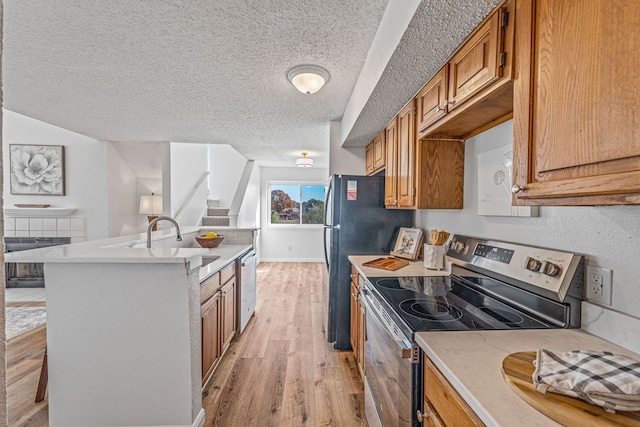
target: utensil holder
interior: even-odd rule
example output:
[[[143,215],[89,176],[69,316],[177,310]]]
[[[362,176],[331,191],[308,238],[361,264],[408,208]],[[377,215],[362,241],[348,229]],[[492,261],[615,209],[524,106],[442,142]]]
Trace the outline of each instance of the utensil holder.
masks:
[[[444,245],[436,245],[424,244],[424,267],[428,269],[436,270],[440,270],[444,268],[444,255],[446,251]]]

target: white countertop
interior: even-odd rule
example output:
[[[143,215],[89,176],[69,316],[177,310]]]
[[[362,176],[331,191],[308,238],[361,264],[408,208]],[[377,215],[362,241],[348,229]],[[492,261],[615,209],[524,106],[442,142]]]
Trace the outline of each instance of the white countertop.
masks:
[[[178,243],[175,239],[176,233],[172,230],[161,230],[152,233],[152,248],[146,248],[146,233],[137,234],[29,250],[5,253],[5,262],[81,263],[180,263],[189,264],[188,268],[195,268],[201,265],[203,256],[219,256],[219,258],[200,269],[200,279],[204,279],[252,248],[251,244],[221,242],[219,247],[210,249],[198,247],[194,237],[200,230],[223,229],[230,231],[255,231],[255,228],[209,227],[189,227],[182,229],[183,241]]]
[[[439,270],[433,270],[425,268],[424,265],[423,260],[413,261],[407,260],[410,264],[393,271],[378,268],[366,267],[361,264],[379,258],[387,257],[390,255],[352,255],[348,257],[348,260],[355,266],[359,273],[366,277],[400,277],[423,276],[447,276],[451,274],[447,269]]]
[[[416,333],[416,342],[424,351],[463,398],[487,426],[516,426],[531,427],[560,425],[535,409],[519,397],[511,388],[504,379],[501,372],[502,361],[508,355],[515,352],[532,351],[542,348],[561,351],[580,350],[604,350],[629,356],[640,360],[640,355],[580,330],[570,329],[554,329],[550,330],[469,331],[425,332]]]

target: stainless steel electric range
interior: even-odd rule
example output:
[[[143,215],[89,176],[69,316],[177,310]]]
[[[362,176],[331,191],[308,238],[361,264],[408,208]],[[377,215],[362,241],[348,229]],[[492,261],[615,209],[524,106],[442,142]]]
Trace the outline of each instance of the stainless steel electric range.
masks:
[[[368,277],[361,293],[366,306],[365,411],[370,426],[420,426],[416,412],[422,410],[422,374],[421,351],[414,341],[414,333],[424,331],[483,330],[567,328],[580,328],[580,308],[583,292],[583,257],[573,253],[469,236],[456,235],[451,239],[446,258],[451,264],[451,275],[443,277],[430,276],[410,277]]]

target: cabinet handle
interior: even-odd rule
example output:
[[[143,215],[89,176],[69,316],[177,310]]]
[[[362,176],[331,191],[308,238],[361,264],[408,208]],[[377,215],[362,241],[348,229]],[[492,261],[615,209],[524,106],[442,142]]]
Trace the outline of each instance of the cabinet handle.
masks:
[[[521,193],[519,192],[525,191],[525,187],[521,186],[517,184],[513,184],[511,188],[511,192],[514,194]]]
[[[416,411],[416,416],[419,423],[422,423],[427,420],[431,414],[426,412],[424,413],[419,410]]]
[[[435,107],[435,111],[438,112],[439,112],[443,110],[440,106],[441,105],[438,105]]]

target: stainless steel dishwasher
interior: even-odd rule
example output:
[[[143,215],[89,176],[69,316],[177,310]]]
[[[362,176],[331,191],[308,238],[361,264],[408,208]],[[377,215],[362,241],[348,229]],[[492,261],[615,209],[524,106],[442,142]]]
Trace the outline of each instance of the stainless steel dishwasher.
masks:
[[[237,320],[238,330],[241,334],[243,332],[252,315],[254,314],[256,305],[256,251],[252,249],[237,260],[236,270],[239,277],[239,283],[237,301]]]

